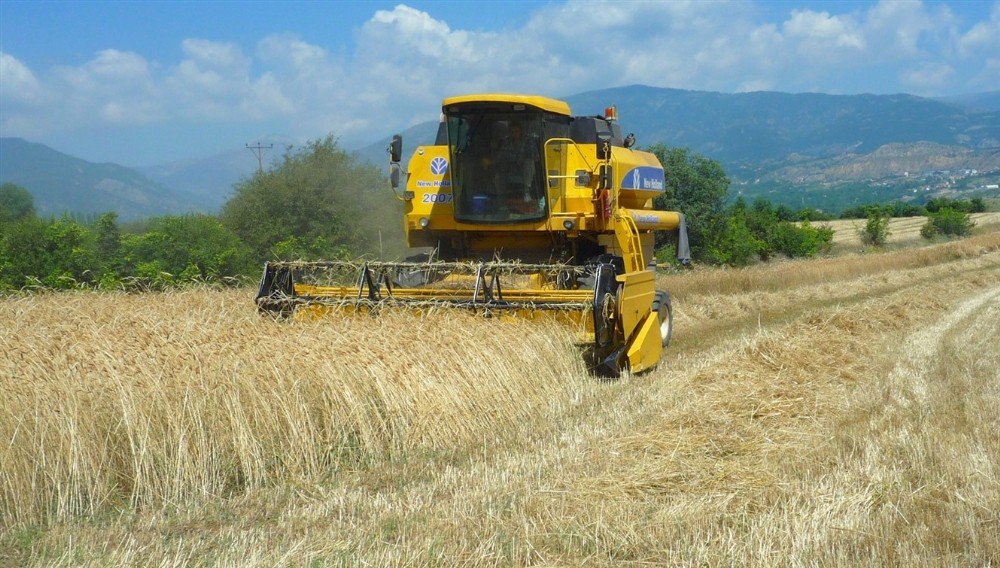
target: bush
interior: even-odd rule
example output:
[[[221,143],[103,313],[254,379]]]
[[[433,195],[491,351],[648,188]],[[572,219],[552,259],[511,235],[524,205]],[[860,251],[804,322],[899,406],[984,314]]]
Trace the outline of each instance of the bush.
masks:
[[[0,234],[0,287],[7,289],[18,289],[36,282],[51,288],[72,288],[79,284],[91,283],[99,277],[96,260],[95,244],[92,231],[68,217],[47,221],[31,216],[16,222],[5,223]]]
[[[950,236],[966,236],[970,234],[974,224],[967,213],[947,207],[928,214],[928,220],[921,229],[921,236],[928,239],[938,234]]]
[[[734,215],[725,220],[723,229],[717,234],[709,249],[711,260],[718,263],[736,266],[746,266],[758,259],[761,253],[766,250],[766,244],[755,236],[748,226],[745,217],[741,215]]]
[[[681,264],[676,257],[677,253],[677,249],[676,245],[668,243],[655,250],[655,262],[660,265],[681,266]]]
[[[770,247],[774,252],[783,254],[791,258],[802,257],[812,257],[819,253],[828,251],[831,247],[834,230],[828,226],[814,227],[806,220],[800,227],[788,222],[779,222],[772,229],[769,241]]]
[[[148,232],[124,236],[121,243],[122,274],[149,280],[163,281],[167,283],[207,280],[251,274],[257,269],[249,250],[232,231],[225,228],[217,218],[205,215],[187,215],[183,216],[168,216],[152,219]]]
[[[890,233],[888,226],[889,218],[885,216],[881,210],[873,208],[869,211],[867,223],[861,231],[861,240],[866,245],[879,247],[884,246]]]

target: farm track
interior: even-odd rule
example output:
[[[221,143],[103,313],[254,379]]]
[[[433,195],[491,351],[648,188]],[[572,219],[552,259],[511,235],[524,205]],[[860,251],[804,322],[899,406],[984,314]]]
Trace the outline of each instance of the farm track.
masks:
[[[890,559],[936,564],[997,562],[1000,542],[985,537],[960,542],[967,534],[920,543],[879,533],[883,526],[866,524],[865,518],[881,519],[878,503],[903,503],[867,474],[851,481],[847,497],[837,497],[844,487],[822,486],[842,470],[854,473],[842,452],[857,441],[838,437],[867,420],[856,412],[872,402],[865,392],[898,382],[892,392],[920,392],[911,375],[929,381],[943,372],[932,364],[971,331],[990,326],[981,314],[996,314],[1000,295],[1000,253],[994,250],[934,264],[772,290],[733,294],[688,293],[676,298],[676,336],[666,365],[646,374],[611,383],[583,380],[553,392],[562,398],[533,427],[452,451],[411,452],[343,467],[332,478],[257,488],[205,507],[176,505],[161,511],[56,524],[16,561],[40,564],[119,563],[269,565],[313,560],[326,564],[463,564],[467,565],[672,563],[689,564],[881,564]],[[978,502],[968,506],[973,524],[991,521],[984,511],[1000,493],[987,479]],[[889,428],[873,406],[870,420]],[[923,349],[930,339],[936,356]],[[979,352],[995,357],[984,343]]]

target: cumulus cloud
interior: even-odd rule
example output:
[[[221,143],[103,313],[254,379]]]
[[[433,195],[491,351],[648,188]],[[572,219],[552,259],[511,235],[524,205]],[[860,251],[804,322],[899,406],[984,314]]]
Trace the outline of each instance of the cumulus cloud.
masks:
[[[179,120],[219,122],[281,120],[293,136],[312,137],[332,132],[361,140],[437,117],[439,100],[450,94],[481,91],[538,92],[555,96],[633,83],[682,88],[728,91],[779,90],[822,90],[837,92],[914,90],[932,95],[963,81],[978,88],[1000,88],[996,76],[991,77],[1000,43],[1000,3],[994,6],[988,21],[962,23],[945,5],[908,1],[884,0],[870,7],[847,5],[843,13],[793,8],[780,17],[765,18],[756,5],[746,2],[708,2],[630,3],[571,0],[538,8],[522,26],[499,31],[459,30],[431,13],[401,4],[390,10],[378,10],[353,33],[354,47],[349,54],[333,54],[326,48],[292,33],[268,34],[251,47],[199,37],[182,40],[180,61],[149,61],[140,54],[108,48],[81,65],[32,70],[13,55],[0,52],[0,96],[4,133],[87,126],[140,124]]]
[[[31,105],[41,104],[44,102],[45,92],[32,71],[15,57],[0,51],[0,100],[9,101],[16,103]]]
[[[809,10],[794,10],[788,20],[783,23],[782,28],[783,33],[786,37],[797,40],[802,49],[813,52],[846,48],[853,50],[863,50],[866,44],[865,40],[854,18],[848,15],[842,16],[832,16],[826,12],[816,12]]]
[[[954,77],[956,73],[954,68],[947,64],[943,63],[924,63],[915,68],[906,70],[901,75],[901,80],[907,85],[921,93],[926,92],[933,92],[935,89],[944,85]]]
[[[1000,2],[996,2],[993,6],[989,20],[977,23],[959,38],[959,47],[962,54],[967,56],[979,51],[984,51],[988,50],[995,54],[1000,48]]]

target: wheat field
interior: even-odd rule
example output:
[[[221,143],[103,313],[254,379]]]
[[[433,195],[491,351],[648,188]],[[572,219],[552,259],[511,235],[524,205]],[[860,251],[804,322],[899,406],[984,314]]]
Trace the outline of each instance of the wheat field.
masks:
[[[607,382],[591,377],[567,330],[531,322],[494,322],[442,310],[418,319],[400,313],[281,324],[255,315],[249,290],[196,289],[145,295],[83,292],[34,295],[0,300],[0,391],[0,564],[39,566],[510,565],[997,565],[1000,559],[1000,278],[1000,232],[987,232],[968,239],[919,248],[761,265],[744,269],[702,269],[658,277],[675,298],[675,336],[664,362],[651,372]]]

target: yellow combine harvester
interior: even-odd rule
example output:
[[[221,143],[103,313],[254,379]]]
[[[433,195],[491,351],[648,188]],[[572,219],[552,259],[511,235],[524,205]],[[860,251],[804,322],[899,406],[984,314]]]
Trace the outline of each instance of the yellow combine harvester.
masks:
[[[445,98],[436,144],[416,147],[404,176],[401,166],[402,139],[395,135],[389,148],[392,188],[405,203],[404,227],[409,246],[433,250],[407,262],[267,262],[256,302],[262,311],[287,315],[292,312],[314,314],[351,307],[368,311],[395,305],[423,311],[441,306],[475,310],[489,316],[528,318],[554,317],[574,326],[591,346],[596,371],[616,377],[624,367],[638,372],[656,365],[670,337],[672,318],[669,294],[655,289],[654,230],[679,230],[678,258],[687,261],[687,237],[682,213],[653,210],[652,200],[664,191],[664,170],[654,154],[633,149],[634,136],[623,137],[614,106],[606,109],[604,116],[573,116],[566,102],[538,96],[484,94]]]

